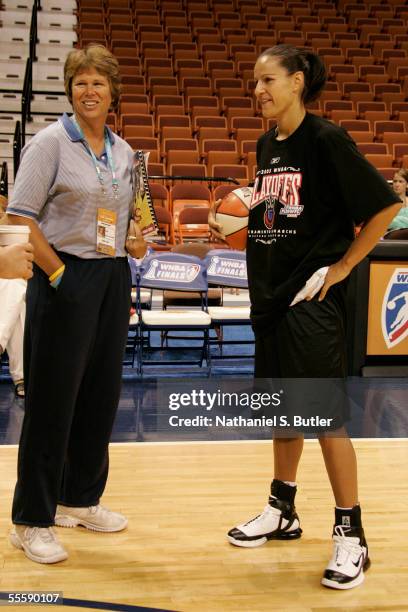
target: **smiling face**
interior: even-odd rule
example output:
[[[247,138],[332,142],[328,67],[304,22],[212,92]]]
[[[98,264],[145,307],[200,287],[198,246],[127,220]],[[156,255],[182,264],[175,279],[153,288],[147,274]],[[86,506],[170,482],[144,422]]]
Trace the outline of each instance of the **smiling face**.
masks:
[[[393,179],[393,188],[396,194],[402,197],[405,197],[407,193],[408,183],[401,174],[397,172],[394,176]]]
[[[267,118],[281,119],[293,109],[298,109],[301,104],[301,96],[304,85],[304,75],[300,71],[289,74],[287,70],[281,65],[278,57],[274,56],[261,56],[256,63],[254,71],[254,77],[256,81],[255,95],[261,106],[263,116]]]
[[[100,73],[94,68],[90,68],[86,70],[78,72],[73,78],[72,83],[72,104],[75,114],[81,123],[81,119],[86,123],[100,122],[105,123],[106,117],[112,102],[112,98],[110,84],[108,78]]]

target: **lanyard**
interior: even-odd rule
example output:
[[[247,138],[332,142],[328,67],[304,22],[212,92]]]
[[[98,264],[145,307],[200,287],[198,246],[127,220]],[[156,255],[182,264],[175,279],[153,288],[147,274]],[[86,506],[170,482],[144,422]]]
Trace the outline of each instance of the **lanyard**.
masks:
[[[112,188],[114,199],[117,200],[119,195],[119,184],[117,178],[113,159],[111,143],[108,134],[107,130],[105,127],[104,135],[105,149],[108,160],[108,164],[112,174]],[[107,192],[104,185],[102,173],[95,155],[92,149],[87,142],[83,133],[83,131],[74,114],[71,119],[78,131],[82,139],[86,144],[92,159],[96,173],[103,195],[107,197]]]

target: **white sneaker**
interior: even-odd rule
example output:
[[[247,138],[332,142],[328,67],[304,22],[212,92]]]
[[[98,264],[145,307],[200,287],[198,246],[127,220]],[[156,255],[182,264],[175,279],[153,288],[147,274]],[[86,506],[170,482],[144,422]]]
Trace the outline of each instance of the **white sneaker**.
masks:
[[[364,581],[364,573],[370,566],[370,561],[368,555],[368,549],[363,530],[348,529],[336,524],[334,528],[333,541],[334,545],[333,556],[328,565],[325,571],[321,582],[324,586],[336,589],[350,589],[359,585]]]
[[[99,504],[97,506],[83,507],[69,507],[58,504],[55,519],[55,525],[62,527],[74,527],[81,525],[91,530],[103,532],[114,532],[123,530],[127,527],[128,521],[126,517],[119,513],[113,512]]]
[[[68,559],[68,554],[59,541],[55,533],[51,527],[46,528],[38,527],[31,527],[23,525],[16,525],[10,535],[10,541],[17,549],[22,549],[27,557],[31,560],[40,563],[54,563]]]
[[[295,507],[289,503],[270,496],[268,505],[264,509],[262,513],[249,521],[234,528],[229,531],[227,537],[229,542],[234,545],[244,547],[256,547],[262,545],[271,539],[278,539],[287,540],[300,538],[302,531],[300,527],[299,518],[295,511]]]

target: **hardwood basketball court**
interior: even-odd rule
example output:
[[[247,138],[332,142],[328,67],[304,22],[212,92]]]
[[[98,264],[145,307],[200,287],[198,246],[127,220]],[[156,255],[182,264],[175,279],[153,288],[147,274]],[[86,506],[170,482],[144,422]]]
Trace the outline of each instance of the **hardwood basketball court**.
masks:
[[[363,586],[349,591],[333,591],[320,586],[319,580],[332,551],[330,538],[333,516],[333,501],[318,443],[314,440],[306,443],[299,473],[297,507],[304,533],[301,539],[290,542],[271,542],[257,549],[235,548],[227,543],[225,533],[230,527],[260,513],[266,503],[272,469],[272,442],[244,442],[111,444],[111,477],[102,503],[129,516],[129,528],[120,534],[97,534],[81,528],[57,530],[70,555],[66,562],[48,566],[33,563],[9,543],[11,497],[15,482],[17,446],[0,446],[1,482],[0,526],[2,543],[0,549],[0,591],[27,590],[63,591],[64,597],[83,601],[83,605],[72,609],[87,610],[86,600],[181,611],[308,611],[351,610],[359,612],[373,610],[406,611],[408,607],[408,440],[389,440],[358,440],[355,444],[359,461],[360,497],[372,564]]]

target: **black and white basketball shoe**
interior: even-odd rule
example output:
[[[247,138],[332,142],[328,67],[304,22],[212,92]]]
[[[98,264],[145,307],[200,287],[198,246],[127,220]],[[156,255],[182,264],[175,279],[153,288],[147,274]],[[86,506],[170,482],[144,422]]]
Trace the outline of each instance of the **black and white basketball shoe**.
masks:
[[[298,516],[295,511],[295,506],[288,502],[270,496],[268,503],[261,514],[255,517],[246,523],[238,525],[229,531],[227,537],[230,543],[237,546],[250,548],[260,546],[272,539],[289,540],[300,538],[302,533]]]
[[[370,560],[368,556],[368,549],[363,530],[362,528],[347,528],[335,524],[333,534],[333,555],[324,573],[321,583],[325,586],[330,588],[343,590],[353,588],[361,584],[364,580],[364,573],[370,566]]]

